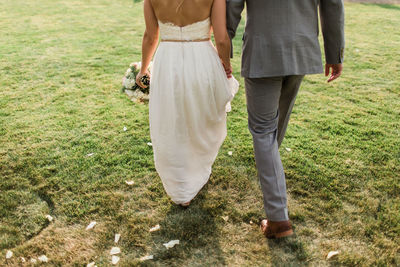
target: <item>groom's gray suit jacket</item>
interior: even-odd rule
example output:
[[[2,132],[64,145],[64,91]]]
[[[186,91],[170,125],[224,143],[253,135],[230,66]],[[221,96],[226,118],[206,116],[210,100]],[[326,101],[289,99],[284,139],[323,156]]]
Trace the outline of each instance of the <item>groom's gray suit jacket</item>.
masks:
[[[325,51],[326,63],[335,64],[343,62],[344,44],[344,8],[342,0],[227,0],[227,26],[230,37],[234,37],[245,3],[247,7],[247,16],[245,32],[243,38],[242,68],[241,73],[243,77],[252,78],[310,74],[323,72],[321,57],[321,51],[318,39],[319,30],[318,19],[318,8],[320,16]]]

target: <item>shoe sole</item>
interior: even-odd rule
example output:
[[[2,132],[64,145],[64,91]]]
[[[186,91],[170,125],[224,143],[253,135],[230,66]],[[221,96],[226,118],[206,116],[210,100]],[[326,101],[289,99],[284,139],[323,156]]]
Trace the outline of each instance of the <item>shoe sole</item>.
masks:
[[[184,203],[180,204],[179,205],[184,208],[188,208],[190,206],[191,202],[189,201],[188,203]]]
[[[281,238],[293,235],[293,233],[294,233],[292,229],[279,233],[277,233],[271,236],[267,236],[268,239],[274,239]]]

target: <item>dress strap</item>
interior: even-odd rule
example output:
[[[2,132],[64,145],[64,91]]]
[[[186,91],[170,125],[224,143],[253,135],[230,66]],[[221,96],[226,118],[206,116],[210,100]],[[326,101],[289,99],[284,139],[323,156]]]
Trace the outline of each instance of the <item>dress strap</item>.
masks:
[[[185,0],[182,0],[178,5],[176,9],[176,13],[178,13],[182,6]]]

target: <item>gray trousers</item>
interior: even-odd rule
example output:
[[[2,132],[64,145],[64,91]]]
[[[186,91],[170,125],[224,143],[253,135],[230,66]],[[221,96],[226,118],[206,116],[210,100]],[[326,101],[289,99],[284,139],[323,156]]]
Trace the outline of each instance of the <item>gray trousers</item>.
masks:
[[[263,195],[264,207],[268,221],[283,221],[288,220],[286,185],[285,176],[279,152],[279,147],[284,137],[296,96],[304,75],[292,75],[291,76],[264,78],[245,78],[249,130],[253,137],[253,142],[257,169]]]

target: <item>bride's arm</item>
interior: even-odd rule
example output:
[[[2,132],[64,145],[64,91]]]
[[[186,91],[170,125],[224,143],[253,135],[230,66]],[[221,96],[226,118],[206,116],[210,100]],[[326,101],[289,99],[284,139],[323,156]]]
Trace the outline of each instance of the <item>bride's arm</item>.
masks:
[[[218,53],[223,63],[225,71],[226,71],[228,78],[231,77],[232,69],[230,61],[230,52],[231,48],[230,39],[227,32],[226,25],[226,0],[214,0],[212,9],[211,16],[212,25],[214,33],[214,37]]]
[[[158,22],[156,17],[152,6],[150,0],[144,0],[144,15],[146,27],[143,38],[142,45],[142,60],[141,69],[139,73],[136,78],[137,84],[143,88],[147,87],[141,83],[140,79],[146,74],[149,75],[147,71],[149,65],[152,58],[157,47],[159,36],[159,29]]]

